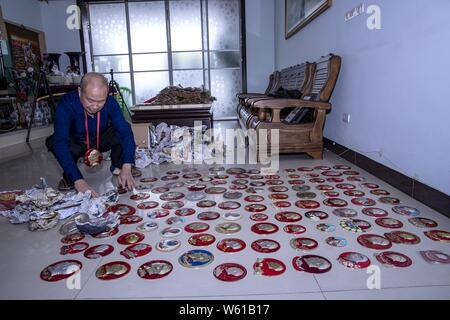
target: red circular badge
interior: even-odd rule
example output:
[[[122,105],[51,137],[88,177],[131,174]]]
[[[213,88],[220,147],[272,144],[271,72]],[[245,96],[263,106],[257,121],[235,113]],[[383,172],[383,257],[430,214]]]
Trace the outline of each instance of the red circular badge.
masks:
[[[352,203],[356,205],[370,207],[368,206],[373,206],[377,203],[372,199],[363,197],[358,197],[360,198],[353,198],[351,201]]]
[[[279,229],[277,225],[271,223],[267,223],[263,222],[264,223],[260,223],[254,224],[251,228],[251,229],[254,233],[261,234],[271,234],[276,233]]]
[[[245,210],[249,212],[256,212],[256,213],[265,211],[268,208],[265,205],[261,204],[250,204],[245,206]]]
[[[137,272],[139,277],[150,280],[159,279],[169,275],[172,271],[173,270],[173,266],[170,262],[162,260],[154,260],[146,263],[140,266]]]
[[[53,282],[68,278],[77,273],[82,269],[82,262],[75,260],[64,260],[52,264],[43,269],[40,275],[41,279],[49,282]]]
[[[403,268],[408,267],[412,265],[412,260],[407,256],[401,253],[389,251],[388,251],[377,254],[375,254],[376,259],[381,263],[384,265],[391,267],[396,267]]]
[[[206,231],[209,229],[209,225],[205,223],[201,222],[193,222],[195,223],[191,223],[185,226],[185,231],[191,233],[201,233]]]
[[[432,240],[440,242],[449,243],[450,243],[450,232],[446,231],[438,230],[434,230],[430,231],[424,232],[425,235]]]
[[[222,194],[226,192],[227,190],[226,188],[222,187],[210,187],[206,189],[205,188],[205,193],[210,194]]]
[[[360,235],[357,239],[358,243],[363,246],[371,249],[382,250],[386,250],[392,247],[392,244],[390,240],[381,236],[372,234],[363,234],[365,235]]]
[[[198,202],[197,201],[197,206],[201,208],[205,208],[212,207],[216,205],[216,202],[211,200],[202,200]]]
[[[332,266],[331,262],[327,259],[323,257],[315,255],[305,255],[301,257],[293,257],[292,264],[295,270],[309,273],[318,274],[325,273],[331,270]]]
[[[390,218],[386,218],[386,217],[384,218],[379,218],[375,220],[375,223],[382,227],[392,229],[399,229],[403,227],[403,223],[400,221],[396,219]]]
[[[282,262],[278,260],[270,258],[265,258],[263,259],[257,259],[253,266],[255,275],[270,276],[276,276],[280,275],[285,272],[286,268],[285,264]]]
[[[332,207],[341,207],[339,208],[345,207],[348,205],[347,201],[344,200],[339,198],[328,198],[323,201],[323,203],[326,205]]]
[[[272,253],[278,251],[280,248],[280,244],[276,241],[269,239],[260,239],[255,241],[254,241],[251,246],[253,250],[263,253]]]
[[[144,234],[136,232],[130,232],[132,233],[128,233],[124,234],[117,239],[117,242],[122,245],[128,245],[135,244],[140,242],[145,238]]]
[[[369,267],[371,263],[370,259],[366,256],[362,254],[355,252],[344,252],[339,256],[338,261],[343,265],[349,268],[356,269],[363,269]]]
[[[304,226],[293,224],[289,224],[291,225],[287,225],[282,229],[287,233],[292,234],[296,234],[296,235],[305,233],[306,232],[306,228]]]
[[[96,273],[96,277],[101,280],[112,280],[120,278],[124,276],[129,272],[131,268],[129,264],[125,262],[117,261],[113,262],[111,262],[103,265],[97,269]]]
[[[364,197],[365,195],[366,194],[362,191],[358,190],[346,190],[345,189],[344,194],[351,197]]]
[[[315,209],[319,207],[320,207],[320,203],[316,202],[318,201],[308,200],[299,200],[295,202],[295,204],[298,208],[305,209]]]
[[[183,193],[179,192],[167,192],[160,195],[160,200],[167,201],[173,201],[178,200],[184,198],[185,195]]]
[[[351,190],[356,189],[356,186],[352,184],[345,183],[341,183],[336,185],[337,188],[347,190]]]
[[[135,194],[130,196],[130,199],[133,200],[138,201],[145,200],[149,198],[150,198],[150,194],[144,193],[137,193]]]
[[[305,217],[306,217],[315,221],[323,220],[328,218],[328,214],[322,211],[309,211],[305,213]]]
[[[307,251],[312,250],[318,247],[318,243],[316,240],[309,238],[293,238],[295,239],[291,239],[290,243],[291,247],[295,250],[303,251]]]
[[[180,216],[189,216],[195,214],[195,209],[189,208],[182,208],[175,211],[175,215]]]
[[[229,238],[221,240],[217,243],[216,247],[221,251],[227,253],[233,253],[238,252],[244,250],[246,246],[245,242],[239,239],[235,238]]]
[[[65,244],[72,244],[80,241],[84,239],[85,237],[86,236],[82,233],[73,233],[75,234],[70,234],[61,239],[61,242]]]
[[[244,198],[245,201],[250,202],[260,202],[264,201],[264,197],[263,196],[255,195],[249,195]]]
[[[140,222],[144,219],[143,218],[137,215],[133,215],[129,216],[125,216],[120,218],[120,223],[123,224],[135,224]]]
[[[143,256],[151,252],[152,248],[151,245],[146,244],[142,243],[137,243],[139,244],[134,244],[127,247],[127,248],[120,252],[121,255],[128,259],[131,259]]]
[[[388,212],[386,210],[378,208],[364,208],[363,210],[362,208],[362,213],[368,216],[373,217],[378,217],[380,218],[388,216]]]
[[[268,215],[261,213],[255,213],[250,216],[250,219],[254,221],[266,221],[268,219]]]
[[[84,242],[79,242],[71,244],[62,246],[60,250],[60,254],[62,255],[71,254],[75,254],[81,252],[85,250],[89,247],[89,244]]]
[[[142,202],[137,205],[137,208],[143,210],[147,210],[156,208],[159,204],[158,202],[154,201],[144,201],[146,202]]]
[[[406,244],[413,245],[417,244],[421,242],[420,238],[414,234],[408,232],[402,231],[392,231],[394,232],[386,233],[383,235],[394,243],[401,244]]]
[[[137,210],[133,207],[129,205],[125,204],[117,204],[108,208],[107,212],[119,213],[120,216],[126,216],[133,215],[136,211]]]
[[[213,235],[209,234],[194,234],[196,235],[192,235],[188,240],[188,243],[192,245],[193,246],[208,246],[212,244],[216,241],[216,239]]]
[[[430,219],[418,217],[414,218],[411,218],[407,220],[413,225],[419,228],[434,228],[438,227],[438,223],[435,221]]]
[[[244,278],[247,274],[247,272],[245,268],[241,265],[234,263],[225,263],[220,265],[219,265],[214,269],[213,273],[215,277],[219,280],[227,282],[233,282],[238,281]]]
[[[95,259],[103,257],[108,255],[113,252],[114,248],[113,246],[105,244],[101,244],[103,245],[98,245],[91,247],[84,252],[84,256],[89,259]]]
[[[170,213],[171,212],[167,209],[158,209],[151,212],[146,215],[151,219],[159,219],[168,216]]]
[[[200,220],[205,221],[209,221],[218,219],[220,216],[221,215],[217,212],[211,211],[206,211],[198,214],[197,217]]]
[[[280,212],[275,215],[276,220],[277,220],[281,222],[291,223],[300,221],[302,218],[302,217],[299,213],[293,212]]]

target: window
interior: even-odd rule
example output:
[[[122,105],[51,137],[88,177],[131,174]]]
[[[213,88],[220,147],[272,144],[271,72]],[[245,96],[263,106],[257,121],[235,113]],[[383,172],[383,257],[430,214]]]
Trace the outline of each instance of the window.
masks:
[[[110,70],[114,69],[114,78],[120,86],[130,88],[133,94],[129,98],[128,105],[140,103],[154,96],[166,86],[173,85],[204,87],[211,90],[211,94],[217,98],[214,104],[214,115],[215,119],[235,116],[236,94],[242,90],[241,31],[240,27],[241,15],[241,0],[159,0],[155,1],[122,1],[110,2],[88,1],[83,8],[83,30],[87,67],[88,71],[101,72],[110,79]]]

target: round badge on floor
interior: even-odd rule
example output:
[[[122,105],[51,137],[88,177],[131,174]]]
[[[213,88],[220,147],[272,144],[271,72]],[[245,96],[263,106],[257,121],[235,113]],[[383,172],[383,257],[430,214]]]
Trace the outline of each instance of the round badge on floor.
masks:
[[[339,256],[338,260],[340,263],[348,268],[355,269],[364,269],[370,266],[371,262],[371,260],[366,256],[360,253],[354,252],[344,252]]]
[[[313,170],[313,168],[307,167],[301,167],[297,169],[298,171],[303,172],[312,172]]]
[[[340,221],[340,225],[343,229],[347,231],[356,233],[360,233],[364,232],[364,230],[356,224],[354,222],[352,219],[344,219]]]
[[[362,213],[368,216],[373,217],[381,218],[386,217],[388,216],[388,212],[386,210],[378,208],[364,208],[363,210],[362,208]]]
[[[236,212],[225,212],[222,217],[226,220],[233,221],[239,220],[243,217],[242,216],[240,213]]]
[[[356,217],[358,213],[357,212],[356,210],[348,208],[340,208],[332,210],[334,211],[331,212],[336,216],[344,218],[351,218]]]
[[[313,192],[297,192],[296,195],[298,198],[303,199],[313,199],[317,197],[317,194]]]
[[[333,186],[329,185],[320,185],[316,186],[316,189],[320,191],[331,191],[335,189]]]
[[[211,200],[202,200],[198,202],[197,203],[197,207],[203,208],[207,208],[212,207],[216,205],[216,202]]]
[[[257,174],[259,175],[253,175],[249,177],[249,179],[254,180],[260,180],[264,179],[264,176]]]
[[[225,168],[221,166],[214,166],[210,168],[209,167],[209,171],[214,173],[218,172],[225,171]]]
[[[415,218],[411,218],[407,220],[413,225],[419,228],[434,228],[438,227],[438,223],[433,220],[426,218],[421,218],[417,217]]]
[[[175,215],[180,216],[189,216],[195,214],[195,209],[189,208],[182,208],[175,211]]]
[[[231,175],[242,174],[246,173],[246,170],[242,168],[230,168],[226,170],[226,173]]]
[[[335,171],[326,171],[322,172],[323,177],[324,176],[331,177],[339,177],[343,175],[341,172]]]
[[[234,191],[228,191],[223,194],[223,198],[226,199],[238,199],[242,197],[244,195],[240,192],[236,191],[232,192]]]
[[[324,232],[334,232],[336,230],[336,226],[332,225],[333,224],[321,223],[323,224],[318,224],[316,227],[317,230]]]
[[[352,184],[345,183],[341,183],[336,185],[336,187],[339,189],[347,190],[351,190],[356,189],[356,186]]]
[[[274,193],[269,195],[269,199],[274,200],[284,200],[288,199],[289,196],[287,194],[281,193]]]
[[[176,170],[169,170],[171,171],[167,171],[166,174],[167,175],[177,175],[181,173],[180,171]]]
[[[418,209],[406,206],[396,206],[392,208],[392,211],[396,213],[404,216],[415,217],[419,216],[420,215],[420,211]]]
[[[270,180],[276,180],[280,179],[280,175],[265,175],[265,177],[264,175],[265,179]]]
[[[295,204],[298,208],[305,209],[315,209],[319,207],[320,207],[320,203],[316,202],[318,201],[308,200],[299,200],[295,202]]]
[[[309,180],[311,183],[320,183],[318,184],[323,183],[327,180],[320,178],[313,178]]]
[[[246,185],[250,182],[248,180],[244,179],[235,179],[237,180],[232,180],[231,183],[237,185]]]
[[[171,217],[167,219],[166,218],[166,223],[169,225],[179,225],[184,223],[185,221],[186,220],[181,217],[177,216],[175,217]]]
[[[214,258],[213,254],[209,251],[203,250],[197,249],[199,250],[191,250],[187,252],[180,256],[178,260],[180,264],[184,267],[189,268],[193,268],[204,267],[208,265],[213,262]]]
[[[82,262],[75,260],[64,260],[52,264],[43,269],[40,274],[40,278],[45,281],[52,282],[59,281],[68,278],[77,273],[82,269]]]
[[[140,222],[144,219],[141,217],[136,215],[132,215],[130,216],[125,216],[120,218],[120,224],[135,224]]]
[[[170,213],[171,212],[167,209],[159,209],[152,211],[153,212],[147,214],[147,217],[151,219],[159,219],[168,216]]]
[[[218,219],[220,216],[221,215],[217,212],[211,211],[206,211],[198,214],[197,217],[199,220],[206,221],[210,221]]]
[[[317,166],[315,167],[314,168],[314,169],[322,171],[327,171],[332,169],[328,166]]]
[[[349,171],[343,171],[343,172],[344,175],[357,176],[361,174],[357,171],[351,170],[347,170]]]
[[[253,266],[254,272],[255,275],[268,276],[277,276],[282,274],[285,272],[286,268],[285,264],[279,260],[274,259],[270,258],[258,258],[256,262],[255,262]]]
[[[204,190],[205,193],[214,195],[221,194],[225,193],[227,190],[226,188],[222,187],[210,187]]]
[[[209,225],[205,223],[201,222],[193,222],[195,223],[191,223],[185,226],[185,231],[191,233],[201,233],[206,231],[209,229]]]
[[[391,197],[380,197],[379,200],[381,203],[386,204],[393,205],[397,205],[401,203],[400,199]]]
[[[149,232],[154,231],[158,229],[158,224],[154,222],[145,222],[137,226],[136,230],[140,232]]]
[[[382,250],[386,250],[392,248],[392,244],[390,240],[381,236],[373,234],[363,234],[365,235],[360,235],[357,239],[358,243],[361,245],[370,249]]]
[[[375,222],[376,224],[382,227],[392,229],[399,229],[403,227],[403,223],[400,221],[396,219],[390,218],[379,218],[375,220]]]
[[[247,274],[246,268],[241,265],[234,263],[225,263],[220,265],[219,265],[214,269],[213,274],[217,279],[222,281],[229,282],[233,282],[238,281],[244,278]]]
[[[239,224],[230,222],[228,224],[228,222],[226,223],[222,223],[216,226],[215,229],[218,233],[227,234],[233,234],[238,232],[241,230],[241,226]]]
[[[155,194],[163,194],[167,192],[169,192],[170,189],[167,187],[157,187],[151,190],[151,192]]]
[[[102,245],[98,245],[91,247],[84,252],[84,256],[89,259],[96,259],[107,256],[108,255],[114,251],[114,247],[110,245],[104,244],[100,244]]]
[[[344,165],[336,165],[332,167],[335,169],[338,170],[351,170],[351,167]]]
[[[163,181],[171,181],[179,179],[179,176],[175,175],[166,175],[168,176],[164,176],[160,178],[162,182]]]
[[[113,262],[111,262],[103,265],[97,269],[96,273],[95,273],[97,278],[101,280],[114,280],[120,278],[124,276],[129,272],[131,268],[129,264],[125,262],[117,261]]]
[[[231,185],[229,188],[229,189],[234,191],[235,190],[243,190],[247,189],[247,186],[245,185]]]
[[[334,183],[343,183],[345,180],[343,178],[339,178],[334,177],[330,178],[327,178],[326,181]]]
[[[328,214],[322,211],[309,211],[305,213],[305,217],[306,217],[314,221],[316,221],[323,220],[328,218]]]
[[[261,173],[262,172],[258,169],[251,169],[247,171],[248,174],[257,175]]]
[[[181,242],[177,239],[169,238],[164,238],[166,239],[162,239],[156,244],[156,248],[158,251],[165,252],[169,252],[173,251],[177,249],[181,246]]]
[[[203,184],[197,184],[195,185],[189,186],[187,187],[188,191],[195,192],[199,192],[205,189],[207,186]]]
[[[283,229],[286,233],[291,234],[296,234],[296,235],[305,233],[306,232],[306,228],[304,226],[293,224],[289,224],[291,225],[286,225]]]
[[[151,192],[151,190],[153,187],[153,185],[151,184],[139,184],[141,185],[136,185],[134,189],[139,192]]]
[[[281,222],[290,223],[301,221],[302,217],[299,213],[293,212],[280,212],[275,215],[275,219]]]
[[[413,245],[417,244],[421,242],[421,239],[416,235],[408,232],[402,231],[395,231],[388,233],[386,233],[383,235],[394,243],[401,244],[406,244]]]
[[[138,276],[143,279],[152,280],[159,279],[167,276],[173,271],[173,266],[170,262],[162,260],[153,260],[141,265],[137,271]]]
[[[142,243],[137,243],[139,244],[134,244],[128,247],[119,253],[123,256],[128,259],[132,259],[143,256],[151,252],[152,248],[151,245],[146,244]]]
[[[193,246],[208,246],[212,244],[216,241],[216,239],[213,235],[209,234],[194,234],[196,235],[192,235],[188,240],[188,243]]]
[[[81,233],[77,232],[79,233],[70,234],[61,239],[61,242],[64,244],[72,244],[78,242],[79,242],[85,238],[85,235]]]
[[[283,185],[284,183],[284,181],[280,180],[267,180],[266,184],[272,186],[276,186]]]
[[[280,249],[280,245],[277,241],[269,239],[260,239],[255,241],[254,241],[251,246],[253,250],[263,253],[272,253],[277,251]]]
[[[430,251],[420,251],[421,255],[424,259],[427,262],[433,264],[450,264],[450,255],[447,254],[440,251],[432,250],[428,250]]]
[[[250,216],[250,219],[254,221],[266,221],[268,219],[268,215],[261,213],[255,213]]]
[[[272,205],[277,208],[287,208],[291,206],[291,203],[287,201],[276,201],[278,202],[273,202]]]
[[[305,255],[301,257],[298,256],[293,258],[292,263],[295,270],[315,274],[320,274],[325,273],[331,270],[332,266],[331,262],[327,259],[323,257],[315,255]]]
[[[333,236],[334,237],[329,237],[324,241],[329,245],[335,247],[343,247],[347,246],[348,243],[346,239],[345,238]]]
[[[255,224],[251,227],[251,231],[252,231],[257,234],[271,234],[276,233],[279,229],[277,225],[271,223],[267,223],[263,222],[264,223],[259,223]]]
[[[157,181],[158,179],[154,177],[147,177],[145,178],[141,178],[140,181],[142,183],[152,183]]]
[[[201,178],[198,180],[201,182],[211,182],[213,179],[213,177],[206,176]]]
[[[182,199],[185,196],[184,193],[178,192],[167,192],[160,195],[160,200],[167,201],[173,201]]]
[[[250,202],[260,202],[264,201],[264,197],[263,196],[255,195],[249,195],[244,198],[245,201]]]
[[[360,198],[365,196],[365,193],[363,191],[357,190],[346,190],[345,189],[344,194],[351,197],[360,197]]]
[[[62,246],[60,250],[60,255],[75,254],[81,252],[87,249],[88,249],[89,245],[88,243],[82,242],[79,242],[71,244]]]
[[[179,236],[184,231],[180,228],[172,227],[168,227],[164,229],[160,233],[162,237],[166,237],[167,238]]]
[[[219,203],[218,207],[223,210],[235,210],[241,207],[241,204],[239,202],[233,201],[227,201]]]
[[[277,193],[286,192],[289,190],[287,187],[281,186],[273,186],[268,188],[269,192]],[[294,185],[293,189],[295,187]]]
[[[345,207],[348,205],[347,201],[344,200],[339,198],[328,198],[323,201],[323,202],[326,206],[333,207],[338,207],[340,208]]]
[[[174,182],[170,182],[165,184],[164,187],[171,189],[175,189],[184,187],[185,185],[185,183],[181,181],[178,181]]]
[[[377,254],[375,254],[375,258],[382,264],[389,267],[405,268],[410,266],[412,265],[412,261],[409,257],[404,254],[396,252],[388,251]]]
[[[129,216],[135,214],[136,210],[135,208],[129,205],[125,204],[117,204],[108,208],[107,212],[110,212],[117,213],[121,216]]]
[[[425,235],[432,240],[439,242],[450,243],[450,232],[446,231],[438,230],[434,230],[430,231],[424,232]]]
[[[210,182],[212,183],[210,184],[215,185],[223,185],[227,183],[226,180],[214,180]],[[246,186],[242,186],[232,185],[230,188],[230,189],[235,190],[240,189],[244,189],[245,187]]]
[[[361,186],[365,187],[363,188],[372,189],[378,189],[379,187],[379,185],[372,183],[362,183]]]
[[[307,251],[315,249],[318,247],[318,243],[316,240],[309,238],[295,238],[290,240],[290,244],[293,249],[299,251]]]
[[[142,241],[145,237],[142,233],[136,232],[130,232],[132,233],[128,233],[124,234],[117,239],[117,242],[122,245],[129,245],[138,243]]]
[[[150,198],[150,194],[144,193],[137,193],[130,196],[131,201],[132,200],[139,201],[145,200],[149,198]]]
[[[262,212],[268,209],[267,208],[265,205],[261,204],[250,204],[245,206],[245,210],[249,212],[256,213]]]
[[[107,231],[92,235],[92,237],[99,239],[108,238],[113,236],[119,232],[119,228],[117,227],[111,230]]]
[[[339,192],[333,191],[325,191],[327,192],[323,192],[323,195],[326,197],[331,198],[335,198],[340,196]]]
[[[291,185],[301,185],[305,184],[305,181],[303,180],[298,179],[294,180],[288,180],[288,183]]]
[[[158,202],[154,201],[144,201],[146,202],[141,202],[141,203],[137,205],[137,208],[141,210],[147,210],[156,208],[159,204]]]
[[[219,250],[226,253],[235,253],[244,250],[246,247],[246,243],[240,239],[234,238],[227,238],[229,239],[224,239],[218,242],[216,246],[218,250]]]
[[[384,190],[371,190],[370,193],[377,196],[387,196],[391,194],[388,191]]]

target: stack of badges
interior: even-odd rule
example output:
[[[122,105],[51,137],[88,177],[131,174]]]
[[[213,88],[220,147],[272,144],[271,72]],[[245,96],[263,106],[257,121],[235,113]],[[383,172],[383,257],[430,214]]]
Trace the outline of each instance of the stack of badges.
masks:
[[[424,232],[425,235],[432,240],[440,242],[449,243],[450,243],[450,232],[439,230],[432,230],[434,231],[430,231]]]
[[[145,237],[142,233],[136,232],[130,232],[132,233],[127,233],[120,236],[117,240],[118,243],[122,245],[129,245],[138,243],[142,241]]]
[[[141,243],[137,243],[127,247],[127,248],[120,252],[121,255],[128,259],[132,259],[143,256],[151,252],[152,248],[150,245]]]
[[[275,219],[281,222],[288,223],[298,222],[298,221],[302,220],[302,216],[298,213],[294,212],[280,212],[275,215]]]
[[[438,227],[438,223],[433,220],[425,218],[421,218],[417,217],[415,218],[411,218],[407,220],[413,225],[419,228],[434,228]]]
[[[241,251],[245,249],[246,247],[246,243],[240,239],[234,238],[229,238],[221,240],[217,243],[216,247],[221,251],[227,253],[233,253]]]
[[[213,254],[211,252],[204,250],[192,250],[187,252],[180,256],[178,260],[179,262],[183,267],[190,268],[204,267],[208,265],[213,262],[214,258]]]
[[[165,252],[169,252],[173,251],[177,249],[181,246],[181,242],[177,239],[174,239],[170,238],[168,239],[162,239],[156,244],[156,248],[158,251]]]
[[[226,263],[219,265],[214,269],[213,274],[217,279],[223,281],[227,282],[231,282],[238,281],[244,278],[247,274],[247,270],[241,265],[234,263]]]
[[[117,261],[113,262],[111,262],[103,265],[97,269],[96,273],[95,273],[97,278],[101,280],[112,280],[120,278],[124,276],[129,272],[131,268],[129,264],[125,262]]]
[[[84,256],[89,259],[97,259],[108,255],[114,251],[114,247],[110,245],[102,244],[103,245],[98,245],[91,247],[84,252]]]
[[[422,251],[420,252],[425,261],[432,264],[450,264],[450,255],[447,254],[440,251],[430,250],[428,251]]]
[[[340,263],[348,268],[355,269],[364,269],[370,266],[371,262],[369,258],[366,256],[362,254],[355,252],[344,252],[339,256],[338,260]]]
[[[383,235],[394,243],[401,244],[406,244],[413,245],[417,244],[421,242],[420,238],[414,234],[408,232],[402,231],[392,231],[394,232],[386,233]]]
[[[222,223],[216,226],[215,229],[218,233],[227,234],[233,234],[238,232],[241,230],[241,226],[239,224],[229,222],[231,223]]]
[[[195,223],[191,223],[185,226],[185,231],[191,233],[201,233],[206,231],[209,229],[209,225],[205,223],[201,222],[193,222]]]
[[[341,237],[330,237],[325,240],[328,245],[335,247],[343,247],[347,246],[348,243],[346,239]]]
[[[71,254],[75,254],[83,251],[87,249],[88,249],[89,245],[88,243],[82,242],[79,242],[75,243],[62,246],[60,250],[60,254],[62,255]]]
[[[379,218],[375,220],[375,222],[376,224],[382,227],[392,229],[399,229],[403,227],[403,223],[400,221],[396,219],[390,218]]]
[[[194,235],[193,235],[188,239],[188,243],[193,246],[208,246],[212,244],[216,241],[216,239],[213,235],[207,234],[196,234]]]
[[[386,250],[391,248],[392,244],[390,240],[378,235],[370,234],[366,234],[364,235],[360,235],[357,239],[358,243],[363,246],[371,249],[380,250]]]
[[[256,262],[255,262],[253,266],[254,272],[255,275],[270,276],[276,276],[280,275],[284,273],[286,269],[286,267],[283,262],[280,261],[275,259],[270,258],[266,258],[262,259],[258,258]]]
[[[41,279],[49,282],[53,282],[65,279],[70,277],[76,273],[80,272],[82,268],[82,262],[75,260],[63,260],[65,261],[60,261],[52,264],[43,269],[40,275]]]
[[[401,253],[389,251],[388,251],[377,254],[375,254],[375,258],[382,264],[385,266],[390,267],[404,268],[408,267],[412,265],[412,260],[407,256]]]
[[[266,234],[264,235],[276,233],[279,229],[277,225],[271,223],[267,223],[263,222],[264,223],[258,223],[253,225],[251,228],[252,231],[257,234]]]
[[[140,266],[137,272],[138,276],[141,278],[149,280],[159,279],[167,276],[171,273],[173,269],[173,265],[170,262],[162,260],[155,260],[148,262]]]
[[[272,253],[277,251],[280,249],[280,245],[277,241],[269,239],[261,239],[254,241],[251,246],[252,249],[258,252],[265,253]]]
[[[295,238],[290,240],[290,244],[293,249],[299,251],[308,251],[316,249],[318,247],[318,243],[316,240],[309,238]]]
[[[309,273],[318,274],[325,273],[331,270],[332,266],[331,262],[325,258],[320,256],[314,255],[305,255],[301,257],[298,256],[293,258],[292,264],[295,270]]]

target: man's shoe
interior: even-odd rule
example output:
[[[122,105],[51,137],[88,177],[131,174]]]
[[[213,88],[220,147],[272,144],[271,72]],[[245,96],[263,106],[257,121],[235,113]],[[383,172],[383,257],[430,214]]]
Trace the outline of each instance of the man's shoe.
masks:
[[[118,176],[120,175],[121,170],[119,168],[115,168],[112,172],[113,175]]]
[[[62,178],[59,183],[58,186],[58,190],[61,191],[70,191],[75,189],[75,187],[73,183],[69,183],[66,179]]]

